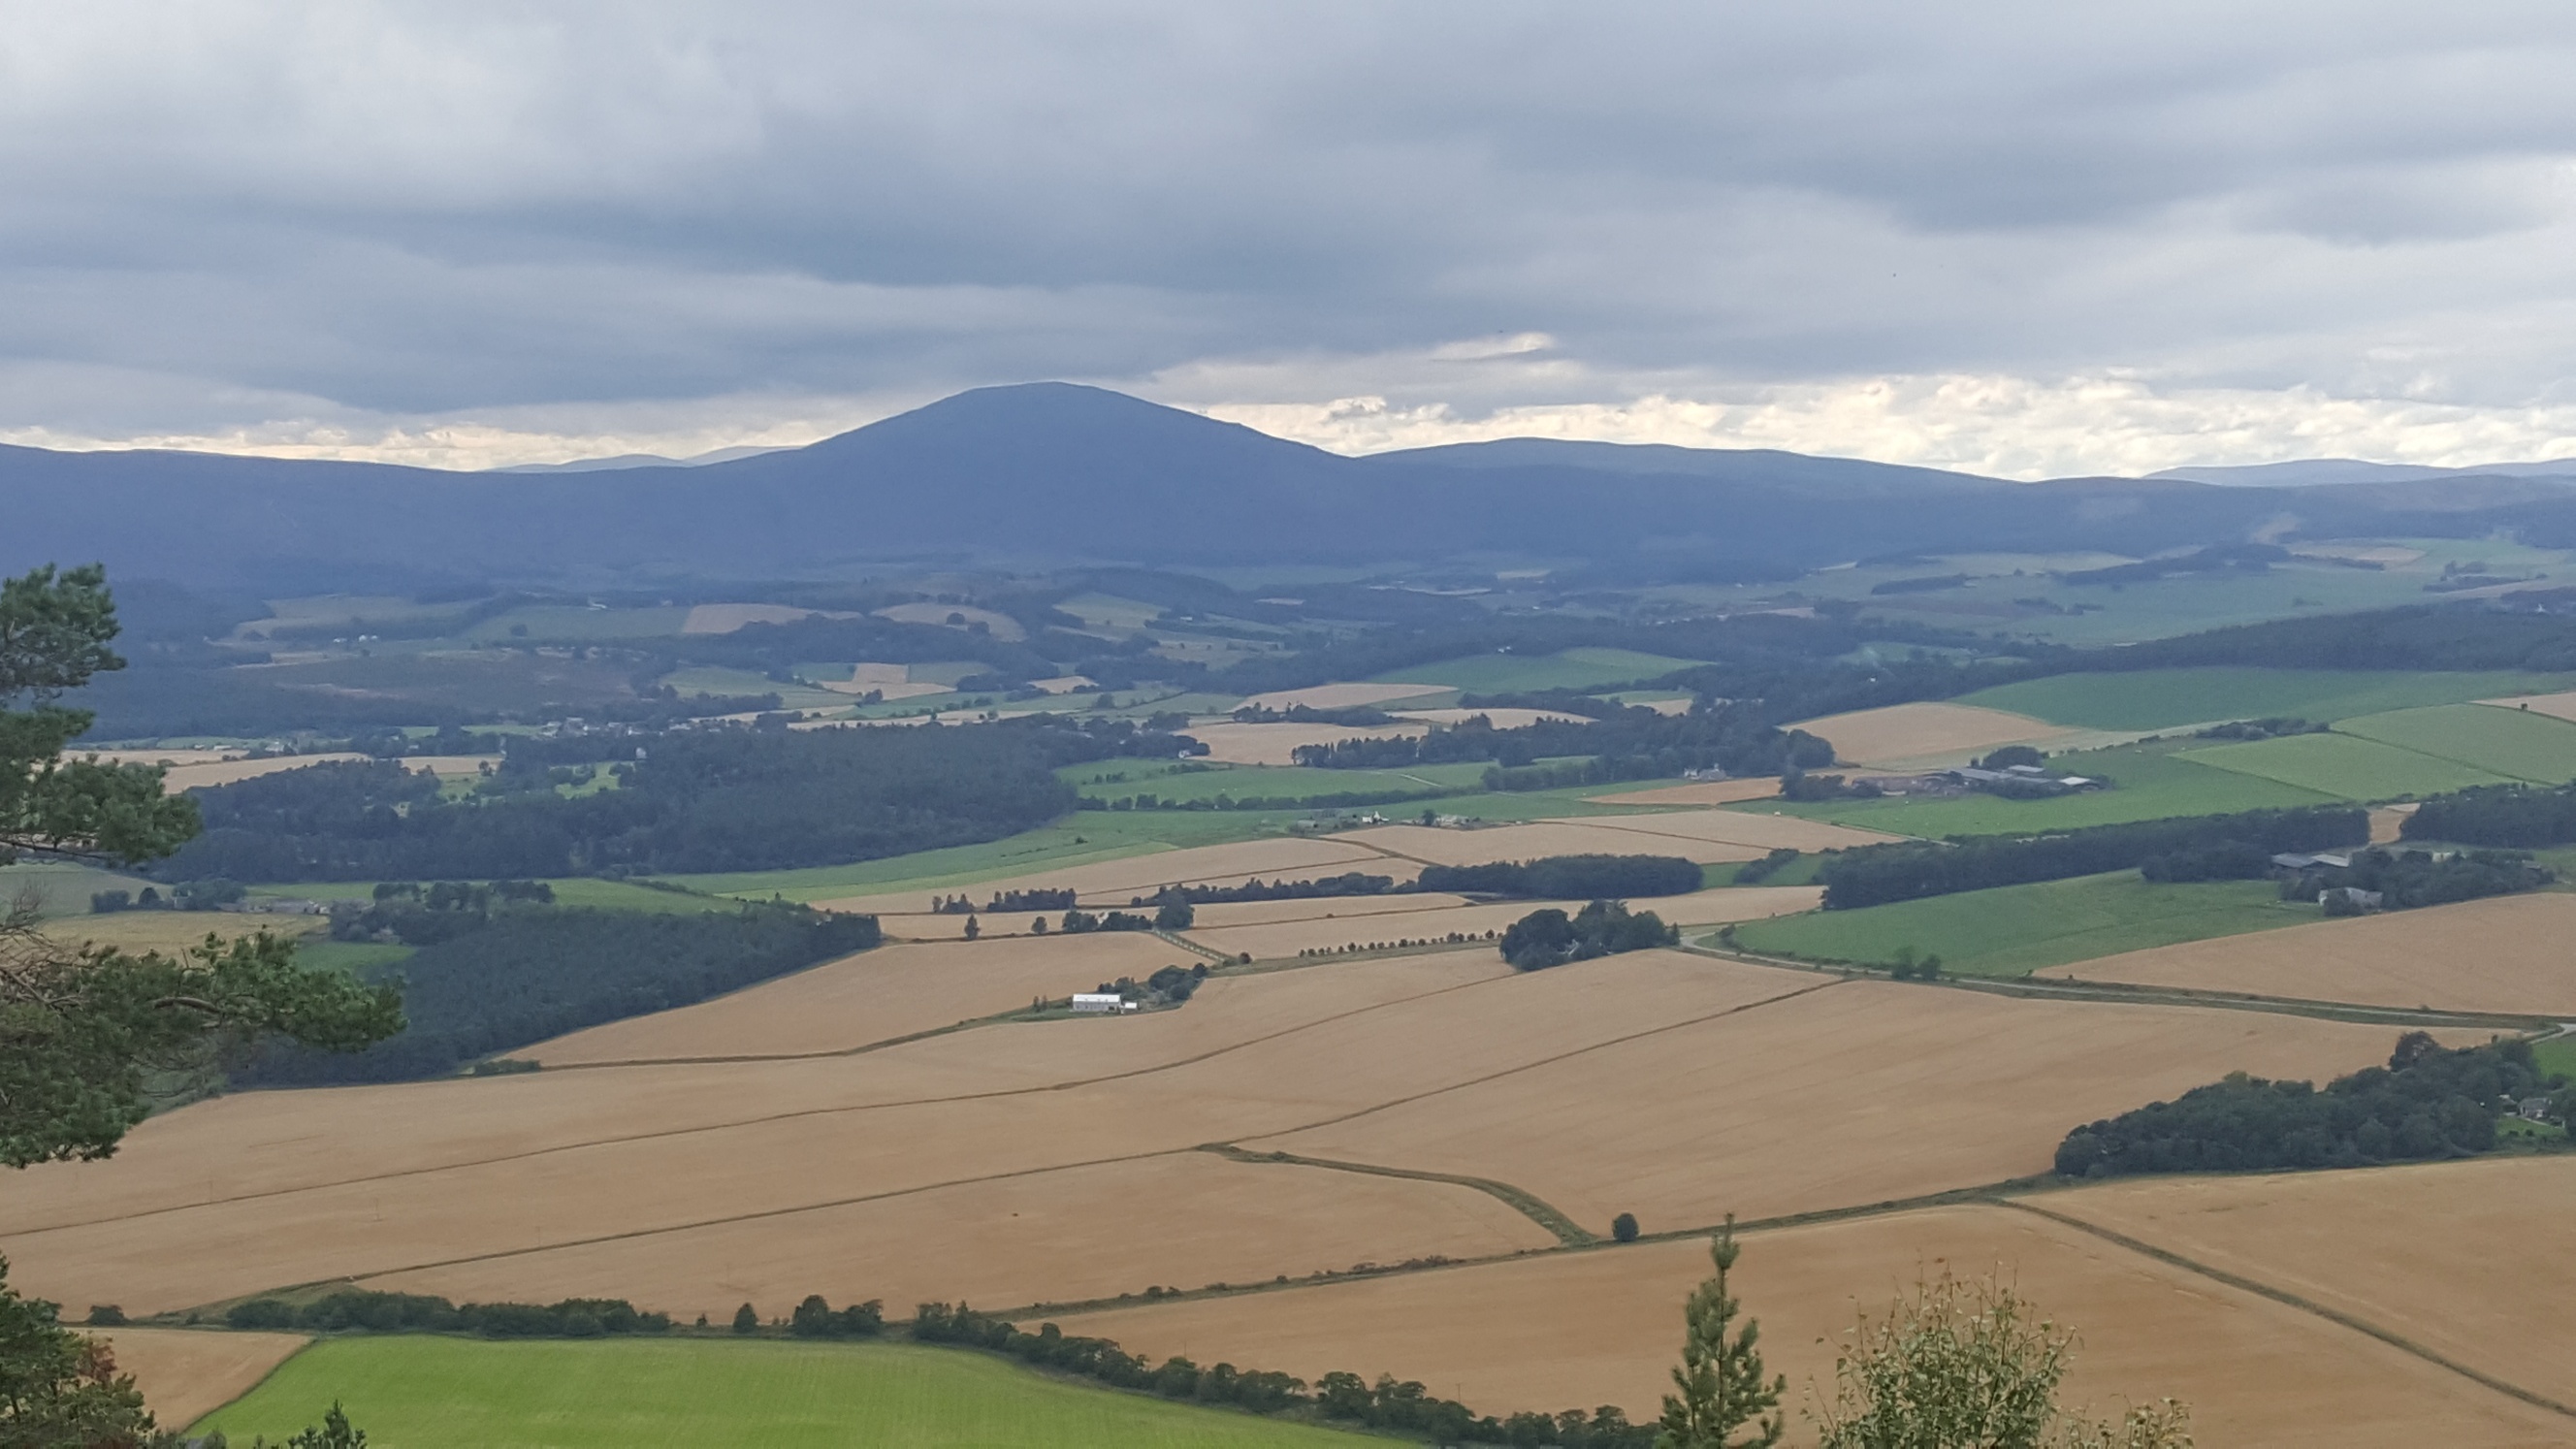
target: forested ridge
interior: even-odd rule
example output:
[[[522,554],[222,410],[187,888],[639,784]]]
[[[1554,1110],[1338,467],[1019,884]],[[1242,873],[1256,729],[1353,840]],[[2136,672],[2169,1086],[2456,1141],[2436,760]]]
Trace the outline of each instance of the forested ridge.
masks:
[[[273,1046],[247,1062],[233,1076],[242,1085],[302,1085],[403,1080],[445,1074],[463,1063],[608,1021],[683,1006],[880,943],[876,918],[818,913],[796,905],[749,905],[696,915],[622,912],[539,906],[498,907],[458,918],[459,931],[426,910],[414,939],[436,938],[397,964],[368,974],[401,982],[406,1027],[400,1034],[358,1053],[333,1054]],[[406,934],[397,913],[386,929],[398,938]]]
[[[2105,825],[2034,837],[1963,837],[1948,844],[1904,843],[1874,845],[1828,854],[1819,870],[1826,909],[1848,909],[1932,896],[2103,873],[2215,850],[2235,859],[2249,855],[2266,860],[2274,852],[2308,852],[2366,844],[2369,830],[2367,812],[2357,807],[2305,807]]]
[[[1075,808],[1075,791],[1052,773],[1056,766],[1123,753],[1174,754],[1180,743],[1123,724],[1091,730],[1027,721],[962,727],[788,731],[719,730],[661,736],[641,748],[630,738],[516,747],[506,768],[465,801],[443,800],[438,780],[389,761],[321,764],[196,792],[207,830],[157,869],[163,878],[256,881],[551,877],[580,874],[748,871],[835,864],[990,840],[1042,825]],[[598,759],[601,753],[628,759],[615,767],[619,787],[571,797],[558,793],[550,762],[561,755]]]

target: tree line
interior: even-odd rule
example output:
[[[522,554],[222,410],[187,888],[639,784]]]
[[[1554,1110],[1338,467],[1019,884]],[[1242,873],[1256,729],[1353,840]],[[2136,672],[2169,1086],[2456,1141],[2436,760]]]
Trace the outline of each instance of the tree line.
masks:
[[[2329,915],[2356,913],[2364,907],[2348,893],[2356,891],[2377,894],[2379,909],[2409,909],[2540,889],[2558,879],[2555,871],[2515,852],[2471,851],[2439,857],[2421,850],[2395,852],[2374,848],[2351,855],[2347,868],[2319,865],[2286,875],[2280,891],[2284,900],[2317,900],[2322,895]]]
[[[1510,729],[1496,729],[1484,715],[1421,736],[1367,737],[1297,747],[1292,753],[1297,765],[1331,769],[1375,769],[1446,763],[1492,762],[1485,781],[1488,790],[1522,790],[1678,776],[1688,770],[1718,768],[1734,775],[1776,775],[1789,768],[1809,769],[1833,763],[1831,744],[1799,730],[1779,728],[1764,700],[1727,700],[1674,716],[1636,705],[1598,719],[1542,720]]]
[[[2576,785],[2547,788],[2501,785],[2473,788],[2424,800],[2401,826],[2401,838],[2507,848],[2540,848],[2576,841]]]
[[[2530,1097],[2554,1095],[2552,1111],[2564,1122],[2572,1104],[2566,1078],[2543,1075],[2527,1041],[2516,1038],[2468,1049],[2442,1049],[2427,1032],[2411,1031],[2400,1037],[2388,1064],[2332,1080],[2322,1092],[2306,1081],[2273,1081],[2241,1074],[2070,1132],[2056,1152],[2055,1169],[2064,1176],[2097,1178],[2148,1173],[2326,1168],[2473,1155],[2494,1149],[2497,1121]]]
[[[1152,896],[1131,898],[1131,906],[1228,903],[1430,892],[1532,899],[1574,899],[1670,896],[1698,891],[1705,881],[1701,866],[1685,858],[1653,855],[1580,854],[1465,866],[1427,865],[1414,881],[1399,883],[1391,877],[1354,871],[1335,876],[1298,880],[1249,878],[1239,886],[1167,885]]]
[[[2357,807],[2305,807],[2105,825],[2036,837],[1964,837],[1947,844],[1899,843],[1869,846],[1828,854],[1817,875],[1825,886],[1824,909],[1850,909],[1924,897],[2139,868],[2150,858],[2172,858],[2237,843],[2263,853],[2307,852],[2366,844],[2369,830],[2367,812]]]
[[[686,916],[530,905],[489,914],[414,912],[420,930],[440,937],[398,963],[364,973],[368,980],[400,981],[407,1025],[401,1033],[359,1052],[333,1053],[274,1043],[251,1056],[233,1075],[244,1085],[302,1085],[403,1080],[445,1074],[468,1061],[604,1022],[685,1005],[879,944],[876,918],[822,913],[786,904],[748,904],[737,910]]]
[[[1008,1321],[958,1305],[926,1303],[917,1308],[911,1335],[921,1342],[962,1345],[1005,1354],[1028,1364],[1174,1400],[1237,1407],[1260,1415],[1299,1411],[1318,1419],[1428,1438],[1440,1443],[1560,1445],[1580,1449],[1649,1449],[1655,1440],[1652,1427],[1632,1425],[1617,1407],[1552,1415],[1479,1416],[1462,1404],[1432,1395],[1423,1384],[1381,1376],[1373,1385],[1352,1372],[1330,1373],[1313,1385],[1282,1372],[1240,1369],[1227,1362],[1202,1367],[1186,1357],[1171,1357],[1158,1366],[1107,1339],[1065,1334],[1053,1322],[1027,1333]],[[1546,1437],[1534,1436],[1543,1422]]]
[[[164,878],[258,881],[543,877],[563,875],[767,870],[834,864],[991,840],[1044,824],[1074,809],[1076,792],[1052,773],[1057,766],[1124,753],[1174,753],[1179,742],[1115,723],[1098,729],[1014,721],[952,728],[761,732],[733,728],[571,747],[513,746],[513,764],[463,800],[446,799],[436,778],[389,761],[323,764],[193,792],[206,831],[157,869]],[[555,789],[556,754],[602,748],[625,759],[613,767],[617,787],[569,797]]]
[[[492,1338],[584,1338],[668,1333],[674,1322],[666,1313],[639,1311],[627,1299],[568,1299],[545,1305],[515,1302],[456,1304],[443,1297],[348,1288],[299,1305],[272,1297],[257,1297],[233,1305],[225,1314],[226,1325],[236,1329],[317,1332],[430,1332],[472,1334]]]
[[[1666,924],[1652,911],[1631,913],[1622,902],[1596,899],[1571,916],[1559,908],[1543,908],[1519,919],[1506,929],[1499,944],[1504,959],[1517,970],[1530,971],[1611,954],[1678,945],[1679,928]]]

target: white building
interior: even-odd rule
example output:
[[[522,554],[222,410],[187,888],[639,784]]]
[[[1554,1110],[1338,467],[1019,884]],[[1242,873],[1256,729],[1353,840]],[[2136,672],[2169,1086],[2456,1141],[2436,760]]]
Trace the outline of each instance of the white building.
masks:
[[[1076,993],[1070,999],[1071,1010],[1076,1013],[1091,1013],[1102,1014],[1138,1010],[1137,1004],[1127,1001],[1117,993]]]

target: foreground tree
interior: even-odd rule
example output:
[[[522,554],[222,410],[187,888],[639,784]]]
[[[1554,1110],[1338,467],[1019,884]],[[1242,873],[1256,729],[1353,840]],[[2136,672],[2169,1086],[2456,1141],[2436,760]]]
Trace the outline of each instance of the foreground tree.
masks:
[[[1715,1274],[1696,1288],[1685,1306],[1686,1326],[1682,1364],[1671,1373],[1678,1393],[1666,1396],[1655,1449],[1769,1449],[1783,1439],[1784,1421],[1775,1411],[1785,1386],[1785,1376],[1765,1380],[1765,1367],[1758,1348],[1759,1322],[1748,1318],[1739,1332],[1732,1325],[1741,1305],[1730,1293],[1729,1276],[1739,1254],[1731,1213],[1710,1245]],[[1739,1438],[1736,1432],[1749,1424],[1751,1431]]]
[[[395,991],[295,967],[291,944],[260,936],[225,947],[210,943],[175,959],[107,950],[71,951],[39,932],[35,903],[21,900],[0,913],[0,1165],[103,1157],[150,1112],[159,1090],[190,1085],[231,1053],[272,1035],[335,1050],[354,1050],[401,1030]],[[61,695],[124,663],[108,647],[118,631],[112,599],[96,566],[58,573],[49,567],[0,583],[0,865],[28,857],[127,866],[169,855],[199,828],[194,801],[165,794],[158,768],[62,759],[63,750],[91,725],[92,715],[60,704]]]
[[[2118,1422],[2099,1422],[2059,1408],[2055,1397],[2075,1345],[2073,1333],[2036,1314],[2031,1303],[1991,1277],[1963,1282],[1946,1273],[1895,1302],[1884,1319],[1862,1316],[1837,1357],[1835,1403],[1821,1415],[1821,1449],[2190,1449],[2187,1409],[2172,1400],[2132,1410]]]
[[[402,1029],[398,995],[293,964],[291,945],[264,934],[226,946],[213,941],[178,958],[65,948],[39,931],[37,904],[29,898],[0,912],[0,1164],[19,1169],[43,1161],[105,1158],[169,1088],[190,1085],[233,1052],[271,1035],[332,1049],[356,1049]],[[165,794],[159,769],[61,758],[93,716],[58,704],[61,695],[124,663],[108,647],[117,632],[113,603],[98,567],[57,572],[49,567],[0,583],[0,865],[26,858],[132,865],[169,855],[199,828],[194,801]],[[56,1305],[16,1294],[0,1261],[0,1445],[10,1449],[151,1449],[179,1442],[158,1430],[130,1376],[119,1373],[108,1345],[61,1327]],[[296,1443],[363,1444],[342,1418]]]

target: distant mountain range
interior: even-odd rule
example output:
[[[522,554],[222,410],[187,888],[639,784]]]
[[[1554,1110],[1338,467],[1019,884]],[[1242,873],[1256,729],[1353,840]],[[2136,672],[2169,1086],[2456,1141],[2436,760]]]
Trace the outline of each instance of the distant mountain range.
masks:
[[[2494,477],[2549,479],[2576,485],[2576,459],[2515,463],[2500,463],[2460,468],[2378,463],[2347,459],[2312,459],[2253,465],[2184,467],[2164,470],[2148,476],[2227,486],[2296,487],[2348,484],[2413,482],[2445,478]]]
[[[2328,476],[2092,478],[2021,484],[1944,471],[1780,453],[1516,439],[1349,458],[1102,389],[1050,383],[974,390],[809,446],[720,460],[606,460],[533,472],[467,474],[380,465],[144,451],[68,452],[0,447],[0,569],[103,559],[116,575],[279,594],[331,589],[396,592],[461,581],[558,585],[849,576],[886,563],[1043,566],[1062,563],[1419,565],[1444,560],[1540,563],[1612,580],[1779,578],[1847,559],[1948,552],[2098,549],[2136,555],[2263,536],[2482,536],[2500,527],[2547,546],[2576,546],[2576,491],[2546,475]]]

